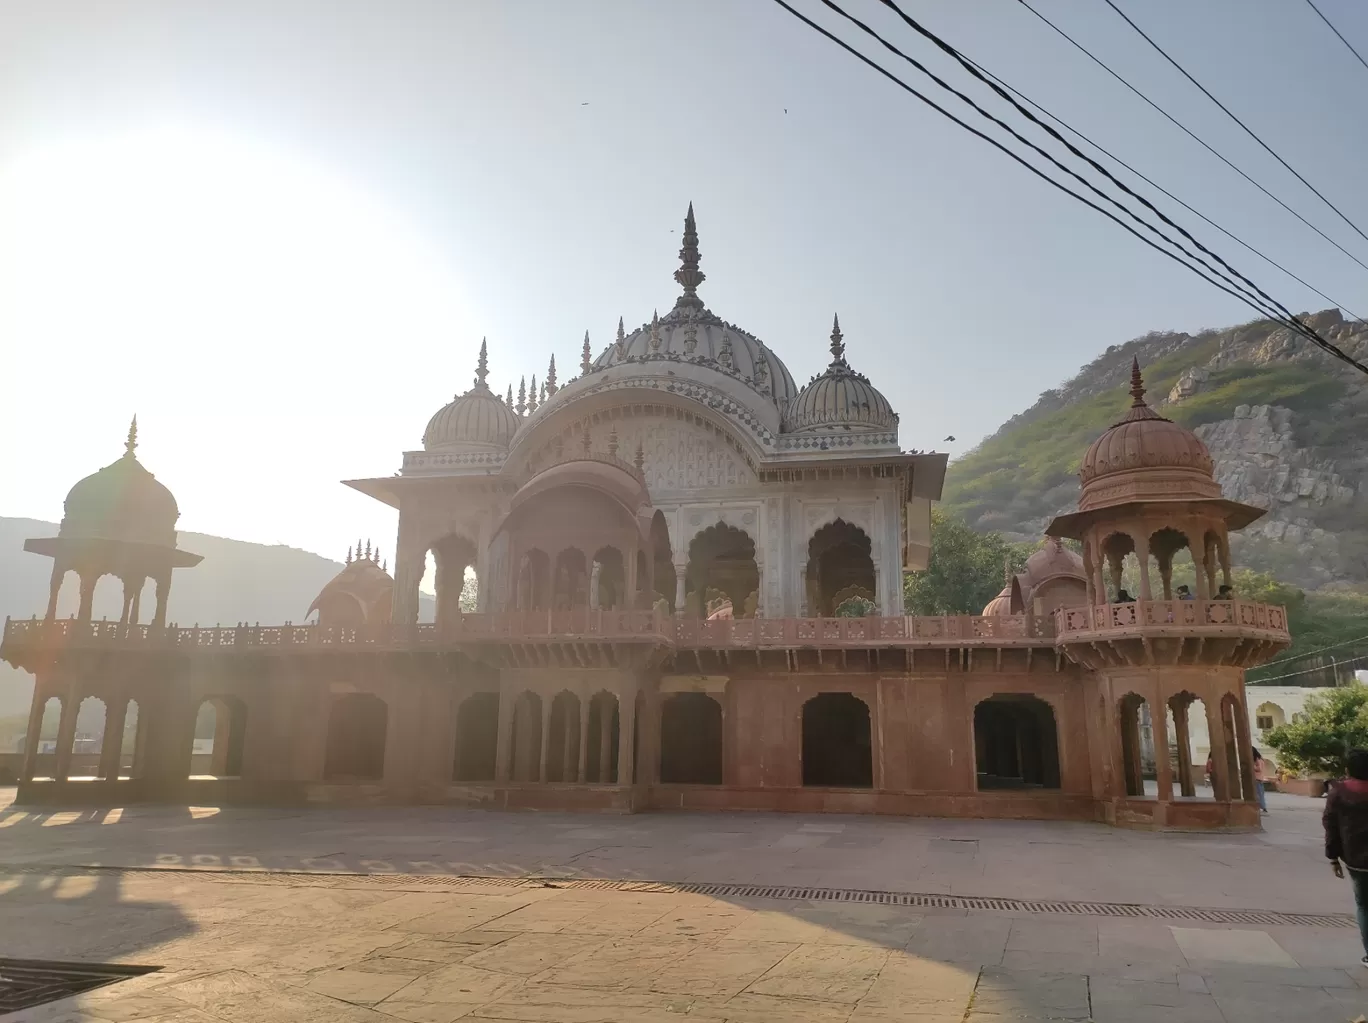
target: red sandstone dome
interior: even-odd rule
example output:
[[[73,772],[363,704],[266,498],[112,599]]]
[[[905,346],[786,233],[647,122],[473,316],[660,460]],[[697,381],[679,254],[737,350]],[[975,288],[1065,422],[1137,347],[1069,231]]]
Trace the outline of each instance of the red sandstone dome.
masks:
[[[1058,538],[1050,537],[1042,547],[1029,556],[1019,577],[1024,590],[1033,591],[1054,580],[1062,578],[1086,581],[1086,574],[1082,556],[1066,547]]]
[[[1133,362],[1131,394],[1134,400],[1126,415],[1096,439],[1084,455],[1079,471],[1083,486],[1079,507],[1081,512],[1138,500],[1186,501],[1221,499],[1221,491],[1213,476],[1213,461],[1204,443],[1191,430],[1160,416],[1144,402],[1145,390],[1137,361]]]

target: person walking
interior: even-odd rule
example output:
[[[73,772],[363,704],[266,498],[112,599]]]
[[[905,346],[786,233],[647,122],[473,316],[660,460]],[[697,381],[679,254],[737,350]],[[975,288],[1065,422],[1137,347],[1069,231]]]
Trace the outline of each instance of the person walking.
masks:
[[[1268,814],[1264,783],[1266,779],[1266,765],[1257,747],[1252,747],[1254,785],[1258,804],[1262,814]]]
[[[1353,749],[1347,757],[1348,779],[1333,784],[1326,796],[1323,818],[1325,837],[1325,851],[1336,877],[1344,878],[1344,868],[1348,868],[1355,900],[1357,921],[1365,954],[1360,962],[1368,968],[1368,749]]]

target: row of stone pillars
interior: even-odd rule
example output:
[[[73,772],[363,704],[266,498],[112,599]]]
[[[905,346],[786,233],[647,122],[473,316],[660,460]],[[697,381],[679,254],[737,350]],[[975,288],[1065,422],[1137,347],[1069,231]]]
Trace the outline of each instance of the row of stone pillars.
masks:
[[[22,781],[31,781],[36,774],[43,717],[47,701],[55,696],[59,699],[61,709],[55,755],[54,780],[67,781],[70,777],[78,716],[82,699],[75,691],[64,694],[42,693],[35,690],[31,706],[26,735],[21,777]],[[105,704],[106,712],[97,777],[102,780],[114,781],[119,779],[125,726],[130,698],[102,699]],[[140,703],[131,777],[140,776],[145,758],[149,730],[144,719],[145,711]]]
[[[1227,695],[1216,702],[1204,701],[1213,769],[1213,794],[1216,801],[1256,800],[1251,736],[1247,718],[1238,700]],[[1120,719],[1122,768],[1126,794],[1132,797],[1142,797],[1144,793],[1139,711],[1143,698],[1133,693],[1122,698]],[[1191,753],[1188,712],[1196,697],[1185,693],[1173,697],[1166,703],[1174,718],[1175,742],[1179,752],[1177,769],[1179,794],[1184,797],[1195,797],[1196,789]],[[1174,799],[1174,773],[1169,756],[1167,714],[1154,712],[1150,704],[1158,800],[1168,802]]]
[[[612,762],[612,711],[615,706],[618,714],[618,765],[616,784],[632,784],[636,715],[635,700],[619,696],[611,703],[605,700],[600,702],[597,777],[600,784],[607,784]],[[517,700],[521,694],[503,690],[500,697],[495,765],[495,781],[511,781],[516,773],[514,761],[514,730]],[[588,744],[591,700],[579,700],[577,764],[571,763],[573,724],[569,714],[565,715],[561,778],[569,782],[574,767],[573,780],[578,783],[588,782]],[[540,723],[538,782],[549,782],[550,743],[554,698],[547,700],[543,698]]]

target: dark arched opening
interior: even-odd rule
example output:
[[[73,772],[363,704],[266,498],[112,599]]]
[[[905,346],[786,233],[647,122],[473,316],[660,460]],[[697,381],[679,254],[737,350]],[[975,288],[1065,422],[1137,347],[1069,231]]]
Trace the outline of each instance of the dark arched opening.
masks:
[[[809,542],[809,558],[807,567],[808,606],[810,614],[820,617],[834,616],[841,603],[856,597],[876,603],[875,575],[870,538],[863,530],[841,519],[837,519],[816,531]]]
[[[718,702],[706,693],[685,692],[669,695],[661,705],[660,778],[663,783],[693,784],[721,784],[723,779],[723,741],[722,710]]]
[[[466,537],[458,534],[450,534],[435,542],[430,549],[434,562],[434,587],[436,595],[436,606],[435,619],[438,624],[458,619],[463,610],[462,597],[466,589],[468,569],[473,569],[477,562],[478,552],[475,543]],[[471,572],[471,580],[477,588],[478,584]],[[478,603],[478,589],[474,595]]]
[[[872,787],[872,748],[869,706],[850,693],[822,693],[805,702],[802,709],[802,777],[804,786],[843,787]]]
[[[689,562],[687,570],[688,612],[691,617],[708,618],[709,606],[714,607],[724,599],[731,602],[733,618],[753,617],[758,603],[759,572],[755,557],[756,549],[753,539],[745,532],[722,522],[698,533],[689,545]]]
[[[564,610],[589,607],[589,569],[584,552],[577,548],[571,547],[560,551],[556,559],[553,580],[554,591],[553,598],[553,609]]]
[[[1060,776],[1057,729],[1053,709],[1047,702],[1031,695],[999,694],[979,703],[974,710],[974,724],[977,786],[979,790],[1006,789],[1060,789]]]
[[[617,696],[606,691],[600,691],[591,698],[589,705],[589,716],[587,725],[586,780],[601,784],[611,784],[617,780],[619,733],[619,710]]]
[[[324,773],[325,779],[344,781],[367,781],[383,779],[388,714],[386,702],[373,694],[352,693],[335,695],[330,710]]]
[[[590,571],[588,607],[602,609],[617,609],[627,606],[625,565],[621,551],[617,547],[603,546],[595,553]]]
[[[572,692],[564,690],[554,696],[551,704],[548,740],[547,763],[547,780],[557,782],[573,782],[577,780],[579,749],[580,699]]]
[[[1144,797],[1145,759],[1144,725],[1148,722],[1148,704],[1142,697],[1133,692],[1122,697],[1118,705],[1118,715],[1122,774],[1126,795],[1133,797]]]
[[[203,769],[203,773],[216,777],[237,777],[241,775],[245,741],[246,705],[237,697],[215,696],[203,700],[197,713],[189,774],[197,774],[196,765]]]
[[[525,691],[517,697],[514,706],[513,731],[513,759],[511,775],[512,780],[521,782],[538,781],[540,776],[542,702],[540,696],[530,691]]]
[[[653,592],[650,600],[652,607],[657,607],[662,600],[670,613],[675,611],[677,581],[668,529],[663,513],[658,510],[653,515],[650,528],[650,536],[652,551],[652,582]]]
[[[499,695],[493,691],[471,694],[461,703],[457,713],[455,754],[453,766],[453,781],[494,781],[496,773]]]

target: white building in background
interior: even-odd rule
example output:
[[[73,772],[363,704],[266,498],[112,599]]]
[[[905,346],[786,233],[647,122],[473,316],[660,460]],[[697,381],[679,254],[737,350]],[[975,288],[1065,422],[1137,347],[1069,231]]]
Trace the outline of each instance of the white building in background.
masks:
[[[1287,686],[1250,686],[1246,690],[1248,711],[1250,719],[1250,734],[1254,744],[1267,761],[1276,764],[1276,753],[1264,745],[1263,738],[1273,728],[1287,723],[1303,712],[1308,698],[1325,691],[1327,687],[1314,688]],[[1210,753],[1210,744],[1205,713],[1189,713],[1189,724],[1193,761],[1197,768],[1201,769]],[[1358,672],[1361,681],[1368,681],[1368,672]],[[1171,711],[1169,717],[1169,734],[1174,735]]]

